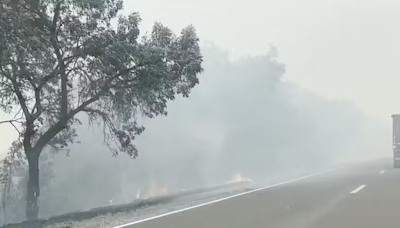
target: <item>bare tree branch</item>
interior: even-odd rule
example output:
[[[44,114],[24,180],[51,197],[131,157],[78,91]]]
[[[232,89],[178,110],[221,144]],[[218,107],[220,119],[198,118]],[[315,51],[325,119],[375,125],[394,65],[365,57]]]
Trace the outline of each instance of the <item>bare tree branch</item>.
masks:
[[[49,74],[42,78],[42,79],[39,84],[37,88],[40,90],[52,79],[56,77],[59,73],[60,69],[60,62],[58,62],[56,66],[54,68]],[[82,54],[78,53],[77,54],[69,56],[64,58],[61,62],[63,62],[65,66],[69,65],[73,60],[75,58],[77,58]]]
[[[19,140],[22,134],[21,131],[17,128],[13,122],[10,122],[10,123],[15,129],[18,133],[19,137],[18,136]]]
[[[13,119],[15,119],[20,113],[22,109],[20,107],[19,109],[16,114],[15,114]]]
[[[64,1],[59,1],[56,5],[54,10],[54,14],[50,30],[55,32],[56,31],[57,23],[58,20],[60,16],[61,5],[63,2]]]
[[[66,73],[66,66],[58,44],[57,43],[57,38],[54,30],[51,33],[51,42],[56,54],[58,62],[59,62],[59,73],[61,76],[61,104],[60,102],[61,110],[61,115],[65,115],[67,113],[68,105],[68,90],[67,86],[68,76]]]
[[[0,121],[0,125],[6,123],[8,123],[14,127],[14,128],[18,133],[18,140],[21,140],[21,137],[23,134],[17,127],[14,123],[15,122],[21,124],[23,124],[23,122],[19,121],[22,119],[16,119],[12,120]]]
[[[56,76],[57,76],[58,71],[59,67],[59,64],[57,64],[54,68],[52,72],[49,73],[49,74],[44,77],[43,77],[38,86],[38,89],[41,90],[47,83],[49,81]]]
[[[9,123],[11,123],[16,122],[21,124],[23,122],[20,122],[20,119],[14,119],[12,120],[0,121],[0,124]]]
[[[41,97],[40,90],[36,88],[35,89],[35,106],[34,106],[36,110],[36,111],[32,116],[35,121],[41,114],[42,112],[42,110]]]
[[[15,78],[8,78],[12,83],[14,91],[17,97],[24,114],[27,121],[27,122],[31,121],[31,115],[29,110],[28,109],[25,98],[24,98],[20,89],[20,87],[17,82]]]

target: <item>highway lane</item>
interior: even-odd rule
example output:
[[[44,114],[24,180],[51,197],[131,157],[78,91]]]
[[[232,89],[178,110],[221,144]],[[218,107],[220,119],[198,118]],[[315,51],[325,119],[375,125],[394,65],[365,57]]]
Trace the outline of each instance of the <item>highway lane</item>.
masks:
[[[136,228],[209,228],[240,228],[247,227],[255,228],[259,227],[284,228],[353,228],[400,227],[400,169],[392,169],[390,160],[384,160],[349,168],[340,169],[335,171],[308,177],[255,192],[228,199],[223,201],[169,215],[119,227]]]

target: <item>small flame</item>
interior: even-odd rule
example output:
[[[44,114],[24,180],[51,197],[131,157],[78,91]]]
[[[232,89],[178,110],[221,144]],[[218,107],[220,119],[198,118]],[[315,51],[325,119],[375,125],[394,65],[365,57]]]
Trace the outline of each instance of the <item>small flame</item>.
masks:
[[[146,199],[154,197],[163,196],[168,194],[168,189],[165,187],[160,188],[155,184],[154,183],[148,188],[139,188],[136,194],[136,199]]]
[[[237,173],[234,177],[233,180],[229,181],[229,183],[239,183],[252,182],[253,180],[249,178],[244,177],[241,173]]]
[[[138,189],[136,196],[136,199],[140,199],[141,193],[141,189]]]

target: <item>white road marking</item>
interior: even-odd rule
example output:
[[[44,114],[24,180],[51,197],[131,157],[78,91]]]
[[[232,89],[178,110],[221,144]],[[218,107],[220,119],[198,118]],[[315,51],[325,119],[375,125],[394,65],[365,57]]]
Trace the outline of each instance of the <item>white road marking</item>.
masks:
[[[362,189],[366,187],[366,185],[362,185],[352,191],[352,192],[349,193],[351,194],[355,194],[362,190]]]
[[[381,173],[379,174],[383,174],[385,171],[385,170],[383,170],[379,172]]]
[[[114,228],[123,228],[141,223],[172,215],[187,211],[198,208],[213,204],[227,200],[245,195],[257,192],[271,188],[291,183],[317,176],[331,172],[335,171],[334,169],[330,170],[313,174],[298,178],[283,182],[264,187],[257,189],[238,194],[223,198],[209,202],[182,209],[167,213],[152,217],[141,220],[136,221],[129,223],[113,227]]]

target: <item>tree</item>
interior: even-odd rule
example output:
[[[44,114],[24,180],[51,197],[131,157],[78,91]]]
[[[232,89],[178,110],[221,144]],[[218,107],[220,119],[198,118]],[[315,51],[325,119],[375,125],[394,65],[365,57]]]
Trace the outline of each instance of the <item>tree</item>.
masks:
[[[38,219],[39,177],[39,157],[44,147],[49,145],[57,149],[65,148],[71,143],[78,142],[74,128],[80,122],[78,113],[86,113],[91,123],[102,125],[104,132],[104,141],[114,155],[124,152],[135,158],[139,154],[133,140],[145,129],[137,123],[137,115],[153,118],[158,115],[166,115],[167,102],[174,99],[177,94],[188,97],[191,90],[198,82],[198,76],[202,69],[202,58],[195,29],[191,26],[183,29],[180,35],[174,35],[172,31],[160,23],[155,23],[151,33],[139,39],[139,24],[141,20],[137,12],[124,17],[119,14],[123,7],[123,0],[0,0],[0,109],[7,113],[17,112],[15,119],[2,122],[13,124],[20,135],[18,142],[22,145],[29,165],[26,212],[27,219]],[[110,23],[117,18],[114,28]]]

